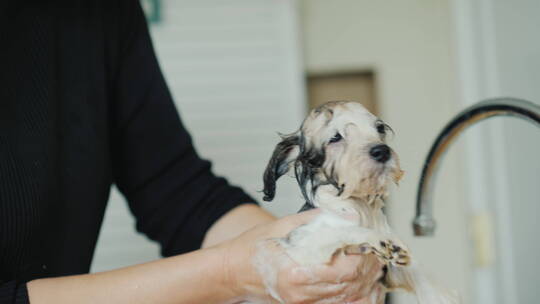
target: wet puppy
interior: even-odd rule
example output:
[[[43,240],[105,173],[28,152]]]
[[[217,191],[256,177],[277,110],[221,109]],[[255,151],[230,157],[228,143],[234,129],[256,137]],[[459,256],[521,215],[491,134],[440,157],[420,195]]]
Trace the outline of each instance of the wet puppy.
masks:
[[[298,131],[288,135],[282,135],[282,139],[275,149],[264,174],[264,200],[270,201],[275,197],[277,179],[291,171],[295,176],[305,200],[303,209],[320,208],[324,211],[311,222],[292,231],[286,238],[278,240],[279,244],[296,263],[303,265],[330,263],[336,254],[351,254],[374,255],[385,267],[385,275],[371,297],[373,304],[384,303],[384,293],[399,288],[415,293],[420,304],[457,303],[454,297],[436,287],[418,271],[411,261],[409,250],[391,230],[382,209],[389,184],[398,182],[403,175],[397,154],[386,144],[385,139],[391,128],[364,108],[360,103],[340,101],[327,103],[311,111]]]

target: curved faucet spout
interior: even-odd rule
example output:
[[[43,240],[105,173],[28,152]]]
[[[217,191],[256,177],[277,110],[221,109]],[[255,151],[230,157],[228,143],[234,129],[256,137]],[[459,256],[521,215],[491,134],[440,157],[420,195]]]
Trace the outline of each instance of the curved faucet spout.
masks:
[[[540,106],[531,102],[519,99],[509,98],[497,98],[483,101],[471,106],[460,113],[449,122],[439,134],[431,148],[424,164],[418,188],[417,195],[416,216],[413,222],[414,235],[419,236],[430,236],[434,234],[435,226],[435,221],[433,217],[433,207],[432,196],[437,172],[442,158],[445,153],[453,141],[468,127],[485,119],[497,116],[515,116],[536,123],[540,128]]]

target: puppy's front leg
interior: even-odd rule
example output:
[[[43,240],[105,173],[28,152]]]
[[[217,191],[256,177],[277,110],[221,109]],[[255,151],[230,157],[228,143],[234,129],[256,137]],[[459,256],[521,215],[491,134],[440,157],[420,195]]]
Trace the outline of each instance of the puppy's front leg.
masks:
[[[344,247],[345,254],[375,254],[384,265],[395,266],[406,266],[410,264],[410,257],[407,249],[402,246],[398,245],[393,241],[389,239],[379,240],[375,245],[368,243],[363,243],[359,245],[348,245]]]

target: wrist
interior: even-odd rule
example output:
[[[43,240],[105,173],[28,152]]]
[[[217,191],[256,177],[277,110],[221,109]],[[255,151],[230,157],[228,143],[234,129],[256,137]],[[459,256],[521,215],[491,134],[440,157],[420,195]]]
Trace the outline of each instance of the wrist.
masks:
[[[249,246],[242,246],[242,243],[234,240],[221,244],[217,247],[220,252],[220,265],[221,283],[228,291],[232,299],[246,299],[258,294],[261,285],[260,278],[255,272],[252,260],[252,255],[253,253]]]
[[[214,247],[217,251],[218,258],[215,260],[219,261],[219,284],[228,292],[231,299],[236,298],[243,297],[245,293],[242,290],[241,285],[242,285],[239,281],[238,274],[241,270],[241,268],[230,245],[229,242],[226,242]]]

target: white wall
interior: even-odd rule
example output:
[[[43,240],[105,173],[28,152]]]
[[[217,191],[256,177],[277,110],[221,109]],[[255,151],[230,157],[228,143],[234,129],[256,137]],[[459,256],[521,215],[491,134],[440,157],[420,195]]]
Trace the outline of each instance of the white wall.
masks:
[[[501,143],[506,149],[504,156],[506,160],[508,179],[508,204],[510,212],[510,221],[512,225],[512,244],[504,244],[514,247],[513,261],[502,261],[514,263],[515,282],[517,299],[516,303],[534,303],[540,300],[540,290],[538,286],[538,275],[540,271],[540,263],[532,262],[539,257],[540,242],[530,240],[538,239],[540,207],[540,129],[527,122],[518,121],[514,119],[508,119],[503,122],[504,126],[504,138]],[[511,1],[495,0],[494,5],[495,28],[497,33],[496,42],[500,94],[528,99],[540,105],[540,41],[539,37],[540,23],[540,1],[534,0],[525,0]]]
[[[400,155],[401,162],[406,174],[403,181],[393,194],[389,206],[390,218],[393,226],[410,246],[413,253],[437,279],[447,286],[458,289],[467,301],[468,296],[470,253],[464,213],[463,188],[460,182],[462,176],[457,145],[447,155],[440,172],[435,195],[435,216],[439,224],[435,238],[416,238],[412,236],[411,221],[414,214],[416,189],[422,165],[430,145],[441,128],[460,108],[457,98],[452,19],[449,1],[436,0],[379,1],[357,0],[303,0],[301,14],[305,64],[308,73],[320,73],[326,71],[371,70],[375,72],[378,99],[383,119],[396,130],[395,140],[389,142]],[[416,303],[409,297],[400,297],[397,303]]]
[[[215,172],[228,178],[232,183],[240,185],[255,198],[260,200],[262,187],[262,173],[279,138],[277,132],[292,132],[297,128],[304,116],[305,105],[302,72],[300,67],[295,6],[292,1],[240,0],[230,1],[208,0],[162,0],[163,21],[151,28],[155,49],[178,109],[185,124],[194,138],[195,146],[202,156],[213,162]],[[125,202],[118,192],[114,190],[107,210],[91,271],[102,271],[159,258],[158,247],[134,231],[134,220],[128,211]],[[278,215],[297,212],[302,204],[301,195],[292,179],[283,178],[278,187],[275,201],[263,205]]]
[[[468,145],[467,162],[479,166],[484,175],[469,171],[468,180],[472,186],[468,194],[473,200],[473,212],[488,214],[493,218],[494,228],[491,232],[496,242],[494,246],[497,250],[493,263],[475,268],[474,284],[476,292],[474,300],[478,303],[536,303],[540,297],[540,291],[537,287],[537,277],[540,267],[537,263],[531,263],[538,255],[540,243],[530,241],[537,238],[536,232],[540,227],[537,216],[540,212],[540,163],[537,158],[540,153],[540,132],[532,124],[508,118],[499,118],[485,123],[472,132]],[[461,81],[462,100],[466,105],[480,99],[496,96],[510,96],[528,99],[540,104],[540,42],[538,38],[540,2],[533,0],[506,1],[502,0],[484,0],[475,2],[454,0]]]

